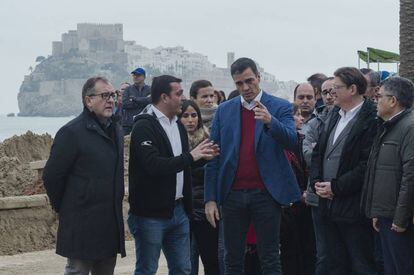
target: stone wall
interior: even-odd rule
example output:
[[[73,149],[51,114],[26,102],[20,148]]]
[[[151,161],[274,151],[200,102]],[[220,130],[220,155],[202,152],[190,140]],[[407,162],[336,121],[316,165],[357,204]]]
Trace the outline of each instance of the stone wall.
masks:
[[[10,255],[19,253],[53,248],[55,244],[57,225],[57,221],[56,216],[49,206],[46,195],[36,195],[30,196],[12,197],[0,198],[0,244],[0,255]]]
[[[58,225],[57,214],[51,208],[47,196],[43,194],[39,195],[0,198],[0,255],[11,255],[19,253],[42,250],[54,248],[56,243],[56,234]],[[129,207],[125,197],[124,206],[125,233],[127,239],[131,239],[126,221],[127,215],[127,211]]]

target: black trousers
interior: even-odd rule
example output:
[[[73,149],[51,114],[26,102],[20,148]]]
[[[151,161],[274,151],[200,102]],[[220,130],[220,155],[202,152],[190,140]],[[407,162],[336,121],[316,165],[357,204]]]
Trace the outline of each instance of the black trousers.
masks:
[[[252,223],[255,229],[257,240],[257,248],[261,267],[264,275],[281,275],[280,259],[279,254],[279,236],[281,209],[279,205],[266,190],[255,189],[249,190],[231,190],[226,200],[222,206],[222,218],[224,230],[225,260],[225,275],[239,275],[244,274],[244,266],[246,242],[246,238],[249,226]]]
[[[280,249],[281,253],[281,257],[282,271],[284,275],[315,275],[316,251],[315,236],[314,234],[311,208],[302,203],[300,203],[291,207],[282,209],[281,236],[281,245]]]
[[[205,275],[216,275],[220,274],[219,264],[218,259],[218,228],[214,228],[210,225],[208,221],[204,220],[193,220],[190,227],[195,238],[198,248],[199,253],[204,267],[204,271]]]
[[[328,269],[330,275],[347,275],[352,274],[359,275],[377,275],[376,267],[374,257],[374,245],[373,234],[371,228],[371,224],[369,220],[354,223],[338,222],[333,221],[325,217],[326,221],[326,235],[328,254]]]
[[[115,257],[106,259],[91,261],[93,260],[86,260],[72,259],[68,258],[67,263],[65,267],[64,275],[89,275],[91,271],[91,275],[113,275],[116,263],[116,255]]]

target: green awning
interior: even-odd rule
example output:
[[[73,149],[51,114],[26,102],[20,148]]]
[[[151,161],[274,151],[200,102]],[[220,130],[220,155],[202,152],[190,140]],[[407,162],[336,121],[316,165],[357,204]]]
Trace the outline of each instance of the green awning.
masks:
[[[368,52],[362,51],[358,51],[359,58],[364,61],[368,63],[368,54],[369,56],[369,62],[372,63],[397,63],[400,61],[400,57],[399,54],[398,54],[391,52],[373,48],[367,48]]]
[[[368,53],[364,51],[359,51],[361,50],[357,51],[359,58],[365,62],[368,62]],[[373,60],[372,62],[374,62]]]
[[[377,61],[378,59],[380,63],[396,63],[400,61],[400,55],[396,53],[391,52],[379,49],[372,48],[368,47],[367,49],[369,53],[369,58],[371,61],[371,55],[377,58]]]

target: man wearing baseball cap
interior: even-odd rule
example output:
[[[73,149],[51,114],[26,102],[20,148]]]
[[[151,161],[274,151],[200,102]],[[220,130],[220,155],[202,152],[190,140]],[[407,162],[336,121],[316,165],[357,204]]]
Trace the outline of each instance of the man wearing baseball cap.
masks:
[[[125,89],[122,101],[123,114],[122,115],[122,124],[124,132],[124,135],[128,135],[131,132],[133,124],[133,117],[141,112],[145,106],[149,104],[150,100],[149,96],[151,92],[151,87],[145,84],[146,73],[144,69],[139,67],[132,71],[131,74],[134,84]]]

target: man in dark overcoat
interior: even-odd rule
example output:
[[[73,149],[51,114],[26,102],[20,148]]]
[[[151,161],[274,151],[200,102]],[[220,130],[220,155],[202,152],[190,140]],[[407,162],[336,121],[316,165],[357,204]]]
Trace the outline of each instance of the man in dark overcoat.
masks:
[[[85,108],[80,115],[62,127],[55,136],[50,155],[44,170],[43,179],[45,187],[53,209],[59,214],[59,220],[56,253],[68,259],[64,274],[97,274],[102,275],[113,274],[117,255],[125,256],[124,237],[124,229],[122,213],[122,203],[124,195],[123,168],[123,138],[119,124],[115,121],[112,115],[115,101],[117,94],[107,79],[100,77],[92,77],[85,82],[82,91],[82,100]]]

